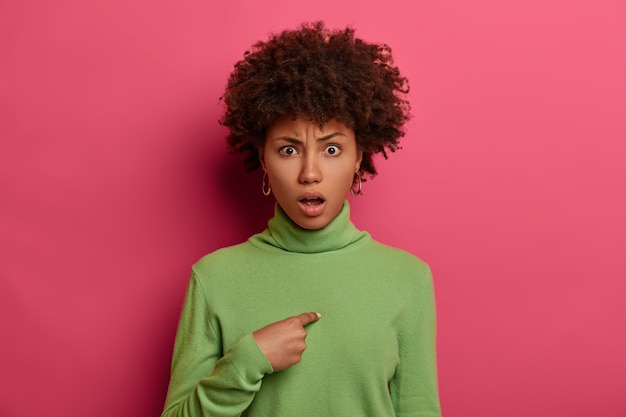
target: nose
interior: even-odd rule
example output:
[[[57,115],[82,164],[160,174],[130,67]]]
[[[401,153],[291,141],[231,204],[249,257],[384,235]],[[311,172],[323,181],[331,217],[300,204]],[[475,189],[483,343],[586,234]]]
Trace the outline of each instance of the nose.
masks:
[[[318,156],[313,153],[309,153],[304,157],[302,159],[302,165],[300,173],[299,178],[300,183],[305,184],[319,183],[322,179],[322,174],[319,161]]]

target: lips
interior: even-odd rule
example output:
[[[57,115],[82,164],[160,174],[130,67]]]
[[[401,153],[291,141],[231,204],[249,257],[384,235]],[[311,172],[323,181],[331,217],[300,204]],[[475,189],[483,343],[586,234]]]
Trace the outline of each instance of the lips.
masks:
[[[301,203],[307,206],[316,206],[321,204],[325,201],[320,198],[315,198],[311,199],[308,198],[300,200]]]
[[[323,203],[325,200],[324,196],[320,193],[314,192],[309,192],[304,194],[303,194],[298,197],[298,201],[306,205],[317,205]]]
[[[316,216],[322,213],[325,203],[325,198],[319,193],[306,193],[298,197],[299,206],[304,215],[311,216]]]

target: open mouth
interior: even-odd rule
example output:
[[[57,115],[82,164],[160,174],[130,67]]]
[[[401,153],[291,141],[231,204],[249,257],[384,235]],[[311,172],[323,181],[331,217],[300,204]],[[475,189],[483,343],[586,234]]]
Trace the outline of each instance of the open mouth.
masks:
[[[304,198],[300,200],[300,204],[301,203],[306,206],[312,207],[314,206],[318,206],[324,203],[324,199],[317,197],[314,197],[310,198]]]

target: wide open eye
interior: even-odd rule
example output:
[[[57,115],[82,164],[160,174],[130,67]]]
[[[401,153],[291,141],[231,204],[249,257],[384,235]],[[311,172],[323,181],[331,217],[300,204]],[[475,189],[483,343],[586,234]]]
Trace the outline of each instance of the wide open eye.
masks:
[[[279,149],[279,153],[282,155],[287,156],[291,156],[297,154],[297,151],[295,147],[293,146],[284,146]]]
[[[325,153],[331,156],[336,156],[340,154],[341,152],[341,148],[337,145],[328,145],[325,149]]]

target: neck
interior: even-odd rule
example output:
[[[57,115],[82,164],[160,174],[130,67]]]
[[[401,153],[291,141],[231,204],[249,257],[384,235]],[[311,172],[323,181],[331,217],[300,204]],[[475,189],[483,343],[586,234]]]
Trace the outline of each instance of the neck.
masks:
[[[321,229],[313,230],[303,229],[290,219],[277,203],[274,217],[269,221],[267,230],[258,236],[266,243],[290,252],[303,253],[317,253],[338,250],[364,237],[370,235],[357,229],[350,220],[350,212],[349,203],[345,201],[341,211],[328,225]]]

